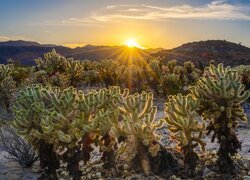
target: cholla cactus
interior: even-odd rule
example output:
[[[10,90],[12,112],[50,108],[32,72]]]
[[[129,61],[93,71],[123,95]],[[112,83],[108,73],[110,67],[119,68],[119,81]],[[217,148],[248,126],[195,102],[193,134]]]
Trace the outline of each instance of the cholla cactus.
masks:
[[[242,66],[238,66],[234,68],[234,69],[238,71],[239,75],[241,76],[241,80],[242,82],[246,87],[248,90],[250,87],[250,65],[240,65]]]
[[[35,77],[35,81],[48,85],[52,85],[60,87],[63,89],[67,88],[68,86],[72,86],[76,87],[78,84],[82,82],[83,78],[84,70],[83,72],[84,67],[81,62],[73,59],[68,59],[63,56],[59,55],[55,50],[52,50],[52,52],[47,53],[44,55],[44,59],[41,58],[35,59],[37,71],[38,74],[42,74],[38,72],[42,71],[43,73],[46,72],[46,76],[49,78],[44,79],[38,78],[41,76],[37,76],[37,80]]]
[[[117,70],[118,70],[120,65],[119,65],[117,61],[114,61],[110,59],[103,59],[105,60],[101,60],[97,65],[96,68],[98,71],[101,77],[99,78],[103,81],[106,86],[106,87],[111,86],[117,85],[118,81],[118,74]]]
[[[0,64],[0,105],[5,111],[9,111],[10,109],[10,107],[15,97],[16,87],[16,85],[12,78],[10,74],[11,74],[11,69],[10,65],[6,65]]]
[[[103,108],[95,114],[95,116],[92,120],[93,129],[92,134],[94,134],[96,138],[97,143],[100,147],[101,152],[103,153],[102,158],[102,160],[104,163],[103,167],[110,170],[114,173],[116,173],[115,160],[116,156],[115,155],[115,149],[116,139],[109,134],[110,130],[113,125],[118,123],[119,116],[120,114],[119,110],[114,103],[114,98],[121,97],[126,97],[129,93],[128,88],[123,91],[118,87],[108,87],[110,88],[106,91],[107,95],[103,97],[109,98],[108,99],[108,100],[104,102],[106,103],[100,106],[105,107]]]
[[[80,60],[68,59],[67,68],[65,69],[67,76],[68,74],[69,79],[69,83],[70,85],[75,87],[83,81],[84,70],[84,66],[82,64]]]
[[[31,77],[32,77],[34,69],[34,67],[24,67],[19,65],[13,64],[11,64],[13,68],[12,67],[11,76],[16,83],[17,86],[22,88],[23,87],[29,84],[31,82],[29,82]]]
[[[72,166],[75,167],[75,163],[79,162],[79,154],[84,154],[86,162],[88,159],[88,153],[93,149],[89,146],[95,139],[92,135],[99,132],[109,131],[102,126],[98,122],[106,123],[102,117],[106,117],[106,113],[105,108],[111,107],[112,97],[118,93],[120,89],[115,87],[108,89],[102,89],[99,91],[92,91],[86,94],[73,88],[73,87],[62,90],[58,88],[48,86],[34,85],[35,86],[28,87],[21,92],[16,101],[14,108],[16,118],[13,124],[19,134],[23,135],[29,142],[31,142],[36,149],[41,149],[41,140],[47,144],[53,146],[52,152],[55,152],[68,162],[69,166],[68,166],[70,173],[77,176],[79,175]]]
[[[161,127],[163,122],[161,121],[156,122],[155,119],[156,108],[153,104],[153,93],[146,93],[144,92],[141,94],[136,93],[136,94],[123,97],[117,97],[116,102],[117,102],[117,106],[120,111],[122,120],[113,125],[109,134],[114,137],[123,137],[127,138],[127,145],[124,150],[130,157],[135,158],[135,156],[139,157],[141,166],[145,174],[148,175],[151,173],[151,166],[149,160],[149,152],[151,156],[155,157],[160,149],[160,145],[157,142],[159,141],[160,137],[154,133],[156,130]]]
[[[198,104],[197,100],[194,100],[191,95],[183,96],[179,93],[178,95],[169,97],[165,109],[166,117],[165,119],[168,125],[169,130],[171,133],[171,137],[177,140],[179,144],[178,145],[183,153],[184,157],[184,163],[188,165],[191,170],[194,171],[196,166],[196,163],[198,159],[198,155],[194,152],[194,148],[199,145],[202,150],[206,149],[205,148],[205,143],[201,140],[203,133],[205,129],[205,122],[199,122],[199,116],[196,111]]]
[[[56,73],[57,72],[64,72],[67,67],[67,59],[64,57],[60,55],[53,49],[52,51],[45,54],[44,55],[44,59],[40,58],[39,58],[35,60],[37,68],[40,70],[44,70],[50,75],[52,75]]]
[[[79,134],[81,131],[82,126],[84,126],[84,120],[78,109],[78,104],[79,99],[77,93],[75,89],[71,88],[61,91],[57,88],[53,88],[48,86],[44,87],[38,85],[29,87],[22,91],[16,101],[14,108],[16,118],[13,124],[17,128],[18,132],[31,142],[32,142],[35,147],[37,147],[37,143],[39,139],[43,139],[49,144],[54,144],[54,150],[63,149],[66,147],[70,148],[76,144],[76,143],[83,134]],[[64,128],[66,131],[62,131]],[[74,130],[74,133],[70,132]]]
[[[220,144],[220,148],[218,152],[219,158],[217,163],[221,171],[227,173],[231,173],[235,170],[233,162],[230,157],[230,155],[233,155],[238,152],[236,151],[241,148],[241,144],[238,139],[235,132],[235,128],[237,127],[239,121],[247,121],[247,118],[241,105],[249,96],[250,92],[245,90],[237,71],[231,69],[230,67],[224,68],[222,64],[219,64],[218,67],[211,65],[207,68],[205,70],[203,77],[201,77],[196,86],[192,88],[192,93],[200,102],[199,110],[198,108],[199,113],[203,115],[205,119],[209,119],[210,122],[207,128],[208,134],[214,132],[212,139],[213,142],[216,137]]]

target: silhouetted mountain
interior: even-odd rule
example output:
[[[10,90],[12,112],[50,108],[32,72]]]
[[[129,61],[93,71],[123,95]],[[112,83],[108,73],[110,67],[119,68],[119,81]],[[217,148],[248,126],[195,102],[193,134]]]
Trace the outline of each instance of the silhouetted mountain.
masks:
[[[6,63],[8,59],[13,59],[14,61],[18,61],[25,65],[30,65],[35,64],[33,60],[39,57],[42,57],[44,53],[48,52],[54,49],[63,56],[67,57],[71,57],[82,60],[87,59],[97,61],[95,60],[108,59],[120,59],[121,61],[125,59],[137,60],[140,59],[148,59],[158,57],[164,62],[174,59],[178,60],[179,63],[183,63],[185,61],[191,60],[197,65],[201,64],[204,66],[208,64],[210,60],[214,60],[216,64],[221,62],[226,65],[235,66],[243,64],[250,64],[250,48],[234,43],[226,41],[220,40],[210,40],[206,41],[193,42],[184,44],[176,48],[168,50],[164,50],[160,48],[156,49],[149,49],[129,48],[126,46],[103,46],[87,45],[83,47],[79,47],[72,49],[64,46],[40,44],[35,42],[21,41],[14,41],[0,42],[0,63]]]
[[[54,45],[44,45],[37,43],[33,42],[17,41],[10,41],[6,42],[0,42],[0,63],[6,63],[9,58],[15,61],[18,61],[25,65],[30,65],[34,64],[34,59],[43,56],[43,54],[50,51],[54,49],[60,54],[66,57],[72,57],[75,59],[81,59],[79,60],[87,59],[97,61],[95,60],[108,59],[123,59],[127,58],[138,59],[142,59],[148,57],[152,52],[156,52],[152,50],[154,49],[146,50],[135,48],[129,48],[126,46],[101,46],[87,45],[83,47],[78,47],[73,49],[66,47]]]
[[[17,41],[12,41],[0,42],[0,47],[2,46],[15,47],[20,46],[18,47],[29,46],[40,46],[40,44],[36,42],[27,41],[19,40]]]
[[[244,65],[250,64],[250,48],[231,42],[230,42],[223,40],[209,40],[205,41],[193,42],[185,44],[184,44],[176,48],[168,50],[163,50],[156,53],[153,56],[161,58],[163,62],[166,62],[173,59],[177,60],[180,63],[190,60],[194,62],[197,66],[201,64],[204,66],[208,64],[211,60],[214,60],[216,64],[221,63],[225,64],[226,65],[235,66],[243,64]]]
[[[7,59],[11,59],[15,61],[19,61],[21,64],[26,65],[30,65],[34,64],[34,59],[35,59],[44,55],[43,54],[52,50],[52,49],[56,49],[59,53],[64,53],[68,51],[70,49],[68,48],[56,46],[52,47],[53,46],[47,47],[43,46],[39,46],[35,45],[37,46],[0,46],[0,64],[3,63],[3,64],[7,63]]]

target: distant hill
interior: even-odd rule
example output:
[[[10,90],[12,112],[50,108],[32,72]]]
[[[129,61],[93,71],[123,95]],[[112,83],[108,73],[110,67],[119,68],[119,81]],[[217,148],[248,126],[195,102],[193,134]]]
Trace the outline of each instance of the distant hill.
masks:
[[[50,44],[40,44],[36,42],[24,41],[14,41],[0,42],[0,63],[6,63],[8,59],[18,60],[20,62],[25,65],[30,65],[34,64],[34,58],[42,57],[44,53],[48,52],[54,49],[63,56],[67,57],[71,57],[82,60],[87,59],[95,61],[103,59],[118,59],[122,60],[131,58],[131,60],[146,59],[154,58],[155,57],[160,58],[164,62],[174,59],[178,60],[179,63],[183,63],[185,61],[191,60],[197,65],[201,65],[206,66],[212,59],[217,63],[223,62],[226,65],[235,66],[243,64],[244,65],[250,65],[250,48],[234,43],[222,40],[209,40],[207,41],[192,42],[190,43],[184,44],[176,48],[165,50],[161,48],[151,49],[127,48],[127,46],[103,46],[87,45],[83,47],[79,47],[72,49],[67,47]]]
[[[177,60],[180,63],[189,60],[193,61],[196,65],[198,65],[202,64],[203,66],[207,65],[210,61],[210,60],[214,60],[216,64],[221,63],[222,63],[228,66],[228,65],[232,66],[243,65],[249,65],[250,63],[250,48],[231,42],[230,42],[223,40],[206,40],[208,41],[191,42],[169,50],[163,50],[153,54],[153,56],[161,58],[163,62],[166,62],[173,59]]]
[[[1,63],[3,64],[7,63],[8,58],[9,59],[13,59],[14,61],[18,61],[22,64],[26,65],[30,65],[34,64],[34,59],[39,57],[43,55],[45,53],[52,50],[52,49],[56,49],[59,53],[65,53],[69,51],[70,51],[70,49],[62,46],[50,45],[42,45],[38,43],[34,42],[24,41],[8,41],[6,42],[0,42],[0,65]]]
[[[67,47],[54,45],[43,45],[35,42],[21,41],[8,41],[6,42],[0,42],[0,63],[6,63],[8,59],[13,59],[14,61],[18,60],[20,62],[25,65],[30,65],[34,64],[33,59],[43,56],[43,54],[52,50],[54,48],[57,52],[66,57],[72,57],[75,59],[81,59],[79,60],[87,59],[97,61],[95,60],[108,59],[122,59],[126,58],[139,59],[150,57],[151,54],[156,52],[161,49],[145,49],[133,48],[131,49],[126,46],[101,46],[87,45],[83,47],[79,47],[72,49]],[[134,54],[138,54],[135,56],[130,56]]]
[[[20,46],[18,47],[29,46],[40,46],[40,44],[36,42],[27,41],[19,40],[17,41],[12,41],[0,42],[0,47],[6,46],[11,47],[15,47]]]

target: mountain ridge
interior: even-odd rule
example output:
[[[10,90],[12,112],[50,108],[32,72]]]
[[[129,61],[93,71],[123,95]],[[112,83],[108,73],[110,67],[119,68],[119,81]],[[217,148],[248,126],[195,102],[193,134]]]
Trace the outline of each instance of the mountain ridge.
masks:
[[[201,65],[206,66],[213,59],[217,64],[222,63],[227,66],[248,65],[250,64],[250,48],[242,45],[239,43],[230,42],[225,40],[208,40],[204,41],[197,41],[186,43],[173,49],[163,50],[152,55],[159,58],[164,62],[174,59],[176,59],[179,63],[183,63],[185,61],[191,60],[197,65]]]
[[[197,65],[202,65],[204,66],[208,64],[210,60],[215,60],[216,64],[222,62],[226,65],[236,66],[242,64],[250,64],[250,48],[239,44],[223,40],[216,40],[198,41],[186,43],[182,45],[172,49],[154,48],[145,49],[133,48],[131,49],[124,45],[118,46],[94,45],[88,44],[82,47],[71,48],[59,45],[49,44],[41,44],[36,42],[30,41],[24,41],[21,40],[17,41],[12,41],[0,42],[0,63],[7,63],[8,59],[18,60],[22,64],[26,65],[30,65],[35,64],[33,60],[54,49],[59,53],[65,57],[84,60],[85,59],[96,61],[103,59],[118,59],[122,53],[131,53],[136,52],[136,54],[140,54],[141,58],[159,58],[163,63],[173,59],[176,59],[179,63],[183,63],[185,61],[191,60]],[[135,59],[139,57],[134,57]]]

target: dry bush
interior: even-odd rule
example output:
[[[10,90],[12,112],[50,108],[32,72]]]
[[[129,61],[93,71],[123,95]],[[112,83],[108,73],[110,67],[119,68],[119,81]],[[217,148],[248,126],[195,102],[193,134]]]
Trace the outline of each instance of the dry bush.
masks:
[[[3,125],[0,130],[0,142],[1,140],[0,148],[3,152],[4,151],[8,153],[8,156],[5,156],[5,158],[14,160],[18,162],[21,166],[27,168],[32,166],[34,162],[35,162],[38,160],[38,156],[36,154],[33,150],[30,144],[27,143],[23,138],[16,134],[15,130],[12,128],[6,125]]]

